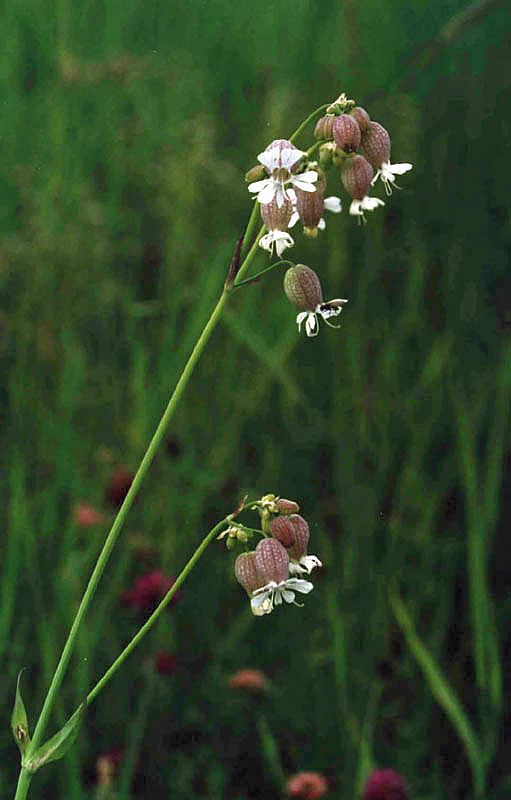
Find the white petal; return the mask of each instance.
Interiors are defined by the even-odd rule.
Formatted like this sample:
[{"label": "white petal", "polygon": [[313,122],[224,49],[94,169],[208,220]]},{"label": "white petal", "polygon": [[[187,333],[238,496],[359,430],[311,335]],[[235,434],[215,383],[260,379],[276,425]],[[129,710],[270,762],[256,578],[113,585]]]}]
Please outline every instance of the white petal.
[{"label": "white petal", "polygon": [[287,195],[289,200],[291,201],[293,205],[296,205],[297,200],[296,197],[296,193],[292,187],[288,187],[286,190]]},{"label": "white petal", "polygon": [[324,201],[324,209],[329,211],[333,213],[340,213],[342,209],[342,206],[340,198],[335,196],[330,196],[332,197],[327,197]]},{"label": "white petal", "polygon": [[306,152],[301,151],[294,147],[290,148],[283,148],[280,153],[282,167],[286,168],[290,170],[300,159],[306,155]]},{"label": "white petal", "polygon": [[286,603],[290,603],[294,602],[295,597],[295,593],[294,592],[287,589],[283,589],[281,593],[283,598]]},{"label": "white petal", "polygon": [[305,312],[301,312],[297,315],[296,320],[298,327],[299,333],[301,330],[301,325],[304,320],[309,316],[309,312],[303,311]]},{"label": "white petal", "polygon": [[304,568],[309,575],[313,569],[316,568],[322,567],[322,563],[317,556],[313,555],[307,555],[309,556],[304,556],[300,559],[300,563]]},{"label": "white petal", "polygon": [[318,172],[314,170],[310,170],[291,177],[297,180],[300,180],[311,183],[315,183],[318,178]]},{"label": "white petal", "polygon": [[359,216],[363,216],[362,202],[363,201],[354,199],[351,204],[350,206],[349,213],[351,215]]},{"label": "white petal", "polygon": [[282,604],[282,592],[286,590],[278,590],[275,592],[274,599],[274,605],[278,605]]},{"label": "white petal", "polygon": [[307,336],[311,337],[317,335],[319,329],[316,316],[314,312],[309,312],[307,315],[307,319],[305,324]]},{"label": "white petal", "polygon": [[289,566],[289,571],[290,575],[302,575],[307,573],[307,569],[302,566],[296,561],[290,561]]},{"label": "white petal", "polygon": [[266,186],[273,184],[273,178],[267,178],[265,179],[250,183],[247,188],[249,192],[257,193],[261,192]]},{"label": "white petal", "polygon": [[299,215],[297,211],[293,211],[290,221],[288,225],[288,228],[295,227],[293,226],[297,223],[299,219]]},{"label": "white petal", "polygon": [[287,198],[287,195],[284,186],[280,183],[275,182],[276,189],[275,191],[276,201],[278,208],[281,208]]},{"label": "white petal", "polygon": [[407,163],[393,164],[387,163],[382,165],[383,170],[392,172],[395,175],[401,175],[412,169],[413,165],[411,163]]},{"label": "white petal", "polygon": [[326,223],[323,217],[321,217],[317,225],[317,228],[320,230],[324,230],[326,227]]},{"label": "white petal", "polygon": [[278,148],[272,148],[268,150],[261,153],[257,156],[258,161],[270,172],[278,166],[278,156],[279,158]]},{"label": "white petal", "polygon": [[258,616],[270,613],[273,609],[273,605],[272,598],[273,592],[265,592],[251,598],[251,609],[254,615]]},{"label": "white petal", "polygon": [[283,231],[274,231],[274,238],[276,250],[278,257],[280,258],[285,250],[289,247],[291,247],[294,245],[294,241],[290,234]]},{"label": "white petal", "polygon": [[361,202],[361,205],[364,210],[373,210],[379,206],[383,206],[386,204],[381,199],[374,197],[365,196]]},{"label": "white petal", "polygon": [[276,184],[271,178],[267,183],[264,189],[257,195],[257,199],[260,204],[266,204],[271,203],[279,187],[279,184]]},{"label": "white petal", "polygon": [[274,232],[269,232],[260,239],[259,245],[262,249],[267,250],[270,254],[273,252],[274,244]]},{"label": "white petal", "polygon": [[314,586],[311,582],[302,579],[294,578],[289,578],[286,582],[286,588],[306,594],[313,590]]}]

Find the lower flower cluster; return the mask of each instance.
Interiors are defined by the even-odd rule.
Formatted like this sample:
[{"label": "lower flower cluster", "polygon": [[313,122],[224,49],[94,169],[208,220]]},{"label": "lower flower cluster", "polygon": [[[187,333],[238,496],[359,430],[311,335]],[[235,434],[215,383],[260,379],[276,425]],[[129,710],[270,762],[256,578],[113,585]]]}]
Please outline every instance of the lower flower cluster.
[{"label": "lower flower cluster", "polygon": [[[323,566],[318,557],[307,553],[310,534],[309,526],[305,519],[296,513],[280,513],[278,506],[279,499],[270,494],[260,501],[258,507],[262,522],[262,530],[249,529],[253,533],[259,533],[263,536],[254,550],[240,554],[235,561],[235,576],[249,596],[252,613],[257,616],[262,616],[270,613],[283,603],[300,605],[296,599],[297,594],[308,594],[313,588],[312,582],[302,576],[309,576],[313,569]],[[230,527],[228,536],[232,539],[236,531],[240,532],[239,540],[246,541],[247,529],[243,526],[234,525]],[[298,506],[290,501],[283,500],[290,510]]]}]

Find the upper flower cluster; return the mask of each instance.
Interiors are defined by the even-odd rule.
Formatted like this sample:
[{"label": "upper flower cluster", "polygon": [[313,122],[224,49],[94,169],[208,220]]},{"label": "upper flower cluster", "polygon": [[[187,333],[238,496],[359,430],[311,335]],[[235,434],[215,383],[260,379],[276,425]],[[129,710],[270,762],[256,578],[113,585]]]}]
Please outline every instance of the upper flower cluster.
[{"label": "upper flower cluster", "polygon": [[[260,533],[263,537],[254,550],[240,554],[235,563],[235,574],[238,581],[249,594],[252,613],[258,617],[270,613],[283,602],[296,604],[296,593],[307,594],[313,589],[313,584],[302,577],[311,573],[314,568],[322,566],[317,556],[307,554],[310,533],[307,521],[293,510],[298,509],[298,504],[269,495],[261,499],[258,504],[262,525]],[[256,532],[240,525],[241,530]]]}]

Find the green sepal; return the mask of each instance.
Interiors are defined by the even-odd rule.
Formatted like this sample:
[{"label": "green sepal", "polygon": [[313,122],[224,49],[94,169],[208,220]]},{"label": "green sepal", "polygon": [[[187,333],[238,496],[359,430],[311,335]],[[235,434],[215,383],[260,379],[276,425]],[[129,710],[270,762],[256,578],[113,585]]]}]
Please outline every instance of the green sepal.
[{"label": "green sepal", "polygon": [[86,709],[86,704],[82,703],[79,707],[59,731],[36,750],[26,761],[24,765],[30,772],[34,773],[43,766],[47,764],[62,758],[76,740]]},{"label": "green sepal", "polygon": [[19,672],[17,680],[15,700],[11,718],[11,727],[14,739],[20,751],[23,761],[23,758],[30,740],[28,721],[26,710],[21,694],[20,685],[20,680],[24,669]]}]

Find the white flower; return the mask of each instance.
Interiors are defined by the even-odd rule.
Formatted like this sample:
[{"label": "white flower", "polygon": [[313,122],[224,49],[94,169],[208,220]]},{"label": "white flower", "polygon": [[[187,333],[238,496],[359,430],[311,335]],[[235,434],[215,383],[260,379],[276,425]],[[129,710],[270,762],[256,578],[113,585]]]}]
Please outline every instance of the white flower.
[{"label": "white flower", "polygon": [[330,317],[339,315],[343,309],[343,305],[348,302],[346,299],[334,299],[326,303],[318,304],[313,311],[303,311],[298,314],[296,318],[299,332],[301,331],[301,325],[305,320],[305,326],[306,332],[308,337],[316,336],[319,332],[318,314],[330,327],[336,328],[340,326],[327,322]]},{"label": "white flower", "polygon": [[314,568],[318,568],[322,567],[322,563],[316,555],[304,555],[297,561],[290,560],[289,570],[290,574],[295,574],[302,575],[306,573],[310,574]]},{"label": "white flower", "polygon": [[[335,196],[331,196],[324,199],[324,203],[323,210],[326,210],[332,213],[340,213],[342,209],[342,206],[340,198]],[[293,212],[288,227],[291,228],[299,221],[299,215],[296,206],[296,198],[293,201]],[[326,226],[325,218],[321,217],[317,225],[318,230],[324,230]],[[289,195],[292,191],[295,194],[293,190],[288,190]]]},{"label": "white flower", "polygon": [[365,218],[364,211],[371,211],[380,206],[386,205],[381,199],[366,195],[362,200],[353,199],[349,211],[350,215],[359,216],[365,223]]},{"label": "white flower", "polygon": [[412,169],[413,165],[410,163],[392,164],[389,162],[384,162],[377,171],[371,182],[373,186],[380,176],[385,188],[386,194],[391,195],[393,186],[399,188],[395,182],[395,175],[401,175]]},{"label": "white flower", "polygon": [[284,204],[285,200],[290,198],[286,187],[293,185],[305,191],[312,192],[316,191],[315,183],[319,175],[313,169],[300,174],[292,174],[291,170],[300,159],[306,156],[305,152],[299,150],[286,140],[275,140],[266,150],[258,155],[258,161],[265,167],[270,177],[249,184],[248,189],[261,204],[269,204],[275,196],[278,208]]},{"label": "white flower", "polygon": [[263,236],[259,242],[260,247],[272,254],[274,250],[275,250],[279,259],[286,248],[294,246],[294,241],[291,235],[285,231],[273,230]]},{"label": "white flower", "polygon": [[313,584],[308,581],[296,578],[288,578],[287,580],[279,582],[272,581],[266,585],[255,590],[253,593],[251,601],[251,608],[254,615],[259,616],[272,612],[275,606],[280,605],[284,601],[287,603],[295,603],[295,592],[299,592],[305,594],[309,593],[313,588]]}]

